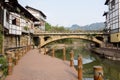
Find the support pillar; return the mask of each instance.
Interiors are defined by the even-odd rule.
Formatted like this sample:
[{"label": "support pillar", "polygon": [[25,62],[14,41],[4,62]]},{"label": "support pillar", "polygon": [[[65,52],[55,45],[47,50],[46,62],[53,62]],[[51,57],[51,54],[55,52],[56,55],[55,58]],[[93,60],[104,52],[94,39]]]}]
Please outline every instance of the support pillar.
[{"label": "support pillar", "polygon": [[104,80],[103,77],[103,68],[100,66],[94,66],[94,80]]},{"label": "support pillar", "polygon": [[83,77],[82,72],[82,56],[79,55],[78,58],[78,80],[82,80],[82,75]]}]

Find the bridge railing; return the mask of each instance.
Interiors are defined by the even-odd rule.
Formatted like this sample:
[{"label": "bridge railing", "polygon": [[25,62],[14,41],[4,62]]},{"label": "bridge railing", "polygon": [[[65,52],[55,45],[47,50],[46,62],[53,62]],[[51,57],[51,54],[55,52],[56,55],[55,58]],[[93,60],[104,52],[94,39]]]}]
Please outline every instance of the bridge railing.
[{"label": "bridge railing", "polygon": [[98,34],[103,33],[105,32],[101,31],[97,31],[99,30],[95,31],[67,31],[63,32],[65,31],[60,32],[56,31],[53,32],[49,31],[37,31],[33,33],[36,34],[45,34],[49,33],[56,34],[56,33],[67,34],[77,33],[78,35],[78,33],[85,34],[97,34],[100,33]]}]

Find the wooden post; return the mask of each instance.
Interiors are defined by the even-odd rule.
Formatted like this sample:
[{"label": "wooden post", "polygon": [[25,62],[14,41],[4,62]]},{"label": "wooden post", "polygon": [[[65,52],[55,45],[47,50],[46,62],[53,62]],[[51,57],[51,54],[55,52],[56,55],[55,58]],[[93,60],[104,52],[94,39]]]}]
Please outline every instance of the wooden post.
[{"label": "wooden post", "polygon": [[18,63],[18,50],[16,50],[15,53],[15,65],[19,64]]},{"label": "wooden post", "polygon": [[24,51],[25,53],[23,54],[26,54],[26,47],[24,47]]},{"label": "wooden post", "polygon": [[27,47],[27,51],[29,51],[29,44]]},{"label": "wooden post", "polygon": [[12,73],[13,65],[12,61],[13,62],[12,56],[11,52],[9,52],[7,53],[8,57],[8,75],[11,75]]},{"label": "wooden post", "polygon": [[26,54],[28,52],[27,45],[26,47]]},{"label": "wooden post", "polygon": [[29,45],[27,45],[27,53],[29,50]]},{"label": "wooden post", "polygon": [[28,52],[30,49],[28,44],[28,46]]},{"label": "wooden post", "polygon": [[78,57],[78,80],[82,80],[82,56],[80,54]]},{"label": "wooden post", "polygon": [[31,50],[31,45],[29,45],[29,50]]},{"label": "wooden post", "polygon": [[46,47],[44,47],[44,55],[46,55]]},{"label": "wooden post", "polygon": [[70,67],[73,67],[74,65],[74,54],[73,49],[70,53]]},{"label": "wooden post", "polygon": [[23,47],[23,57],[25,53],[25,49]]},{"label": "wooden post", "polygon": [[39,53],[41,53],[41,47],[40,46],[38,47]]},{"label": "wooden post", "polygon": [[63,51],[63,59],[65,62],[66,58],[66,50],[64,46]]},{"label": "wooden post", "polygon": [[19,48],[18,50],[18,60],[20,60],[21,56],[21,52]]},{"label": "wooden post", "polygon": [[94,66],[94,80],[104,80],[103,77],[103,68],[100,66]]},{"label": "wooden post", "polygon": [[55,57],[55,49],[53,47],[52,52],[52,57]]},{"label": "wooden post", "polygon": [[22,47],[21,51],[22,49],[22,58],[24,54],[24,49]]},{"label": "wooden post", "polygon": [[31,49],[31,44],[30,46],[30,51]]}]

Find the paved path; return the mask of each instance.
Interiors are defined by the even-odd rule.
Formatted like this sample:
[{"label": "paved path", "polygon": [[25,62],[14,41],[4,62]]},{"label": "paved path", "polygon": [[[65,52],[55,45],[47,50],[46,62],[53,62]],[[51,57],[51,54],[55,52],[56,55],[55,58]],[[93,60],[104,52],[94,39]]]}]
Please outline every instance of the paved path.
[{"label": "paved path", "polygon": [[49,57],[51,56],[41,54],[37,51],[39,50],[34,49],[34,50],[29,51],[29,53],[28,53],[23,57],[22,58],[19,62],[18,65],[15,66],[13,72],[13,74],[9,76],[6,76],[8,77],[4,80],[77,80],[77,73],[75,69],[70,67],[69,66],[69,62],[60,60],[60,59]]}]

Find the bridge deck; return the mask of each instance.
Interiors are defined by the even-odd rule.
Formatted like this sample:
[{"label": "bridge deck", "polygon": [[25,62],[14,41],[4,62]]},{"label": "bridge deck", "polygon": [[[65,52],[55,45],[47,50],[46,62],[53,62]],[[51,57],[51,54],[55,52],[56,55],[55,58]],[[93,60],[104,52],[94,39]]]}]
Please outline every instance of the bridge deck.
[{"label": "bridge deck", "polygon": [[91,34],[104,35],[108,35],[108,33],[98,32],[73,32],[75,33],[69,32],[70,33],[64,32],[60,32],[56,33],[52,32],[48,33],[50,32],[40,33],[41,32],[33,34],[38,36],[43,35],[86,35]]},{"label": "bridge deck", "polygon": [[51,56],[44,55],[39,53],[38,50],[34,49],[34,50],[29,51],[29,53],[28,53],[23,57],[22,58],[19,62],[19,64],[14,67],[13,74],[9,76],[6,76],[8,77],[4,80],[77,80],[77,73],[75,69],[70,67],[69,64],[69,62],[60,60],[60,59],[49,57]]}]

